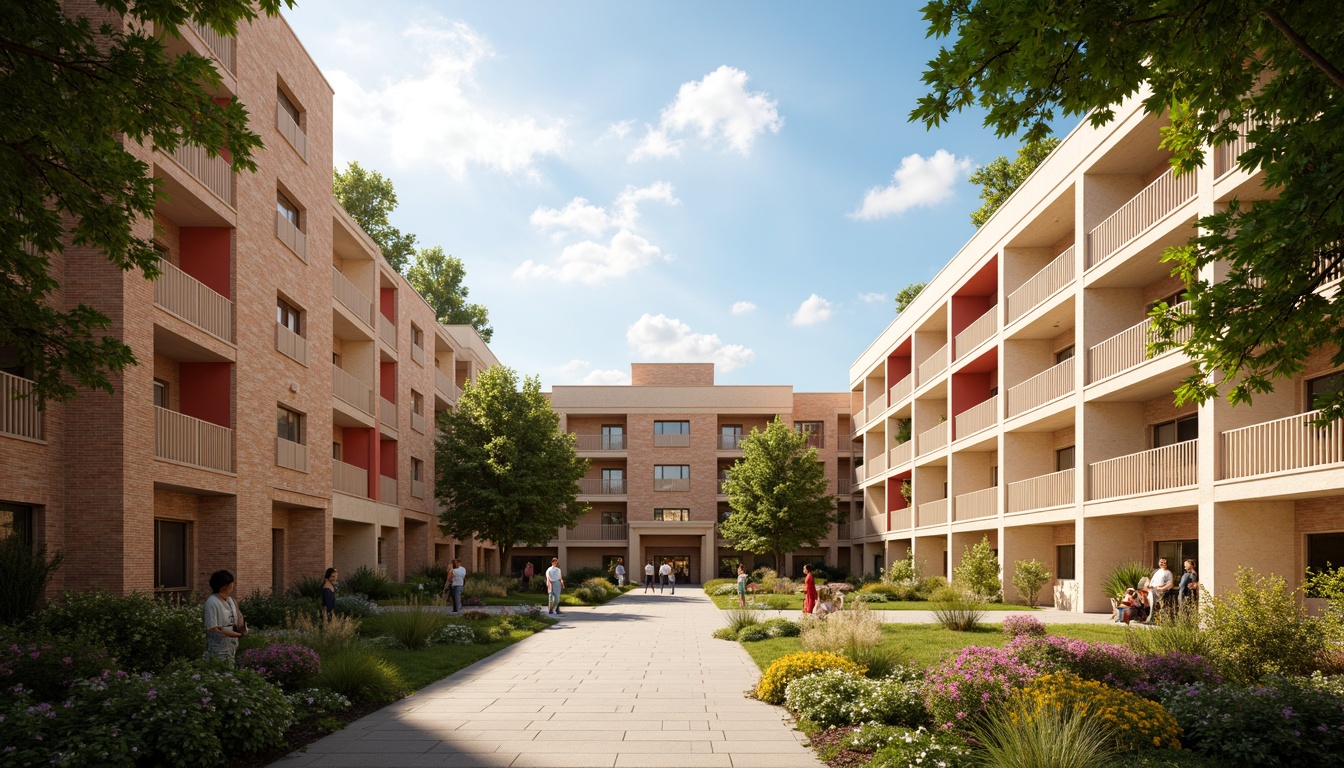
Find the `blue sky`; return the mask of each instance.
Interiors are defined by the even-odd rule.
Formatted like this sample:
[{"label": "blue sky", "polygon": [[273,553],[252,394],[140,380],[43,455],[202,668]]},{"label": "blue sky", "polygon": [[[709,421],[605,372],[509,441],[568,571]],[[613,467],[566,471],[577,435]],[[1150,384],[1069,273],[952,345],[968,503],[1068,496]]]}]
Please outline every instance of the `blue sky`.
[{"label": "blue sky", "polygon": [[463,2],[428,4],[303,0],[285,15],[336,91],[335,157],[338,168],[353,159],[393,179],[401,202],[392,223],[465,261],[470,299],[487,306],[495,333],[491,347],[504,364],[553,384],[627,383],[631,362],[716,362],[719,384],[792,384],[796,391],[846,391],[850,364],[894,318],[893,296],[902,286],[934,276],[974,232],[967,215],[978,206],[977,189],[965,179],[976,166],[1017,149],[1016,141],[998,139],[970,112],[934,132],[908,122],[925,64],[936,52],[914,2],[882,2]]}]

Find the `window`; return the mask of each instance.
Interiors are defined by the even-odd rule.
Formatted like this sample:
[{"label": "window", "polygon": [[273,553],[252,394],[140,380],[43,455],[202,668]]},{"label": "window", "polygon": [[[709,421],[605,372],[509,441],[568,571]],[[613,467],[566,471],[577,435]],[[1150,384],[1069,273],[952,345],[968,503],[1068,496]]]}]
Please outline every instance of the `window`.
[{"label": "window", "polygon": [[1066,545],[1059,545],[1055,548],[1057,553],[1055,574],[1057,579],[1062,580],[1071,580],[1075,579],[1075,557],[1076,545],[1072,544]]},{"label": "window", "polygon": [[622,425],[602,425],[601,430],[603,450],[625,450],[625,443]]},{"label": "window", "polygon": [[418,415],[423,415],[424,411],[424,398],[422,394],[413,390],[411,392],[411,412]]},{"label": "window", "polygon": [[301,444],[303,443],[302,424],[302,414],[279,405],[277,411],[277,436],[282,439]]},{"label": "window", "polygon": [[[1344,532],[1307,534],[1306,568],[1315,571],[1344,567]],[[0,527],[0,533],[4,528]]]},{"label": "window", "polygon": [[654,521],[690,521],[690,510],[685,508],[654,508]]},{"label": "window", "polygon": [[424,345],[423,340],[423,331],[412,323],[411,328],[411,342],[413,346],[423,348]]},{"label": "window", "polygon": [[620,468],[605,468],[601,470],[602,474],[602,492],[607,493],[625,493],[624,478],[624,470]]},{"label": "window", "polygon": [[170,409],[169,390],[169,386],[167,382],[155,378],[153,384],[154,388],[153,395],[153,404],[157,407],[166,409]]},{"label": "window", "polygon": [[690,431],[690,421],[654,421],[654,435],[689,435]]},{"label": "window", "polygon": [[997,465],[990,466],[990,487],[998,487],[999,483],[999,469]]},{"label": "window", "polygon": [[1152,425],[1152,441],[1154,449],[1196,439],[1198,435],[1198,428],[1197,413],[1174,420]]},{"label": "window", "polygon": [[277,103],[280,109],[289,116],[296,126],[300,124],[300,111],[296,105],[288,98],[284,92],[277,88]]},{"label": "window", "polygon": [[332,362],[335,367],[340,368],[342,359],[340,353],[332,352]]},{"label": "window", "polygon": [[1306,406],[1308,410],[1315,410],[1321,407],[1320,401],[1332,399],[1344,389],[1344,370],[1309,380],[1306,385],[1307,389]]},{"label": "window", "polygon": [[742,434],[743,430],[742,425],[720,425],[720,435],[719,448],[723,450],[737,450],[740,446],[743,435]]},{"label": "window", "polygon": [[154,557],[155,567],[154,582],[156,589],[167,590],[186,590],[190,585],[188,581],[190,542],[190,522],[155,519],[154,524]]},{"label": "window", "polygon": [[1173,307],[1184,301],[1185,290],[1182,289],[1174,293],[1157,299],[1149,303],[1147,307],[1149,311],[1161,304],[1165,304],[1169,307]]},{"label": "window", "polygon": [[670,480],[678,480],[680,479],[689,480],[689,465],[655,465],[655,479]]},{"label": "window", "polygon": [[807,445],[811,447],[824,447],[824,423],[820,421],[799,421],[794,424],[795,430],[807,436]]},{"label": "window", "polygon": [[288,198],[281,192],[277,191],[277,211],[296,228],[300,228],[300,215],[299,208]]},{"label": "window", "polygon": [[1075,345],[1069,345],[1055,353],[1056,364],[1061,363],[1075,356]]},{"label": "window", "polygon": [[1075,466],[1075,446],[1070,446],[1065,448],[1060,449],[1055,452],[1056,458],[1056,471],[1072,470]]},{"label": "window", "polygon": [[721,524],[727,521],[732,514],[732,510],[730,506],[720,506],[717,512],[717,521]]},{"label": "window", "polygon": [[1155,565],[1159,559],[1167,559],[1169,568],[1178,578],[1182,570],[1181,565],[1184,559],[1194,559],[1198,566],[1198,540],[1174,540],[1170,541],[1154,541],[1153,561]]},{"label": "window", "polygon": [[33,542],[33,524],[34,512],[31,506],[22,505],[0,502],[0,542],[15,536],[27,546],[31,546]]},{"label": "window", "polygon": [[302,335],[301,324],[301,311],[297,308],[282,298],[277,298],[277,323],[297,335]]},{"label": "window", "polygon": [[600,517],[601,525],[608,526],[621,525],[625,525],[626,521],[626,516],[624,512],[620,511],[602,511]]},{"label": "window", "polygon": [[332,458],[339,461],[342,460],[343,452],[342,444],[337,442],[332,442]]},{"label": "window", "polygon": [[423,471],[424,463],[421,459],[413,458],[411,460],[411,477],[412,481],[421,481],[423,478]]}]

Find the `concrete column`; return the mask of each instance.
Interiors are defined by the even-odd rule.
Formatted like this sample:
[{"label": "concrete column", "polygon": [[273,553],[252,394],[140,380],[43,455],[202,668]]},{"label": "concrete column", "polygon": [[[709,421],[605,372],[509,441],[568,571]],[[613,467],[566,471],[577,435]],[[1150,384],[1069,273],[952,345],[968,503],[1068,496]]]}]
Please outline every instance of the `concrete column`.
[{"label": "concrete column", "polygon": [[1235,574],[1239,567],[1251,568],[1259,575],[1277,574],[1291,585],[1296,583],[1296,538],[1294,522],[1294,502],[1289,500],[1210,503],[1200,505],[1199,514],[1200,561],[1197,565],[1201,586],[1212,591],[1235,588]]},{"label": "concrete column", "polygon": [[557,547],[557,557],[559,561],[559,566],[561,569],[562,573],[568,573],[568,546],[562,542]]},{"label": "concrete column", "polygon": [[791,577],[794,572],[793,565],[794,556],[791,552],[785,554],[784,558],[783,571],[784,572],[779,575]]},{"label": "concrete column", "polygon": [[713,529],[711,531],[701,536],[701,554],[702,564],[700,581],[703,583],[716,577],[718,568]]},{"label": "concrete column", "polygon": [[1110,612],[1109,598],[1102,591],[1101,584],[1117,564],[1135,559],[1146,563],[1152,558],[1146,551],[1143,538],[1143,518],[1139,516],[1084,517],[1076,540],[1077,554],[1081,574],[1080,585],[1082,608],[1085,612]]}]

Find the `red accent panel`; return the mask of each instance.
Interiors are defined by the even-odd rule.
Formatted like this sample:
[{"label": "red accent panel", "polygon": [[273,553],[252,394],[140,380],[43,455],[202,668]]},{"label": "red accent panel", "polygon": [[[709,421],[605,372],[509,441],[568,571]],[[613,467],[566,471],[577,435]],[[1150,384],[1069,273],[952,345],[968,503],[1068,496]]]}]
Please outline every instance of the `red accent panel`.
[{"label": "red accent panel", "polygon": [[380,362],[379,378],[380,396],[394,403],[398,402],[396,384],[396,363],[389,361]]},{"label": "red accent panel", "polygon": [[179,404],[182,413],[223,427],[231,427],[231,362],[181,362],[179,366],[180,391]]},{"label": "red accent panel", "polygon": [[398,443],[394,440],[380,440],[380,475],[393,478],[397,477],[397,449]]},{"label": "red accent panel", "polygon": [[182,270],[223,296],[232,299],[231,255],[232,229],[221,227],[181,227],[180,232],[180,266]]},{"label": "red accent panel", "polygon": [[391,322],[395,323],[395,306],[396,288],[380,288],[379,299],[379,309],[381,314]]},{"label": "red accent panel", "polygon": [[344,427],[343,432],[343,461],[354,466],[369,470],[373,453],[370,446],[373,430],[366,428],[360,428]]},{"label": "red accent panel", "polygon": [[[888,486],[887,491],[887,511],[888,513],[905,509],[909,506],[900,492],[901,481],[911,479],[911,473],[908,472],[900,476],[887,479]],[[888,527],[891,522],[888,519]]]}]

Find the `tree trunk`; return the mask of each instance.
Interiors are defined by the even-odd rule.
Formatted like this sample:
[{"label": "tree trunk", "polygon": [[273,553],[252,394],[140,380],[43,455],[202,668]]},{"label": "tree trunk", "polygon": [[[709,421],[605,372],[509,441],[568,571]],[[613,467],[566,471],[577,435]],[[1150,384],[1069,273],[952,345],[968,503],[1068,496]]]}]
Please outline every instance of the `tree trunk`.
[{"label": "tree trunk", "polygon": [[777,551],[773,554],[775,555],[775,571],[782,577],[788,577],[783,573],[784,555],[783,551]]},{"label": "tree trunk", "polygon": [[510,556],[514,545],[503,545],[499,545],[500,559],[499,567],[500,575],[505,576],[510,576],[509,568]]}]

